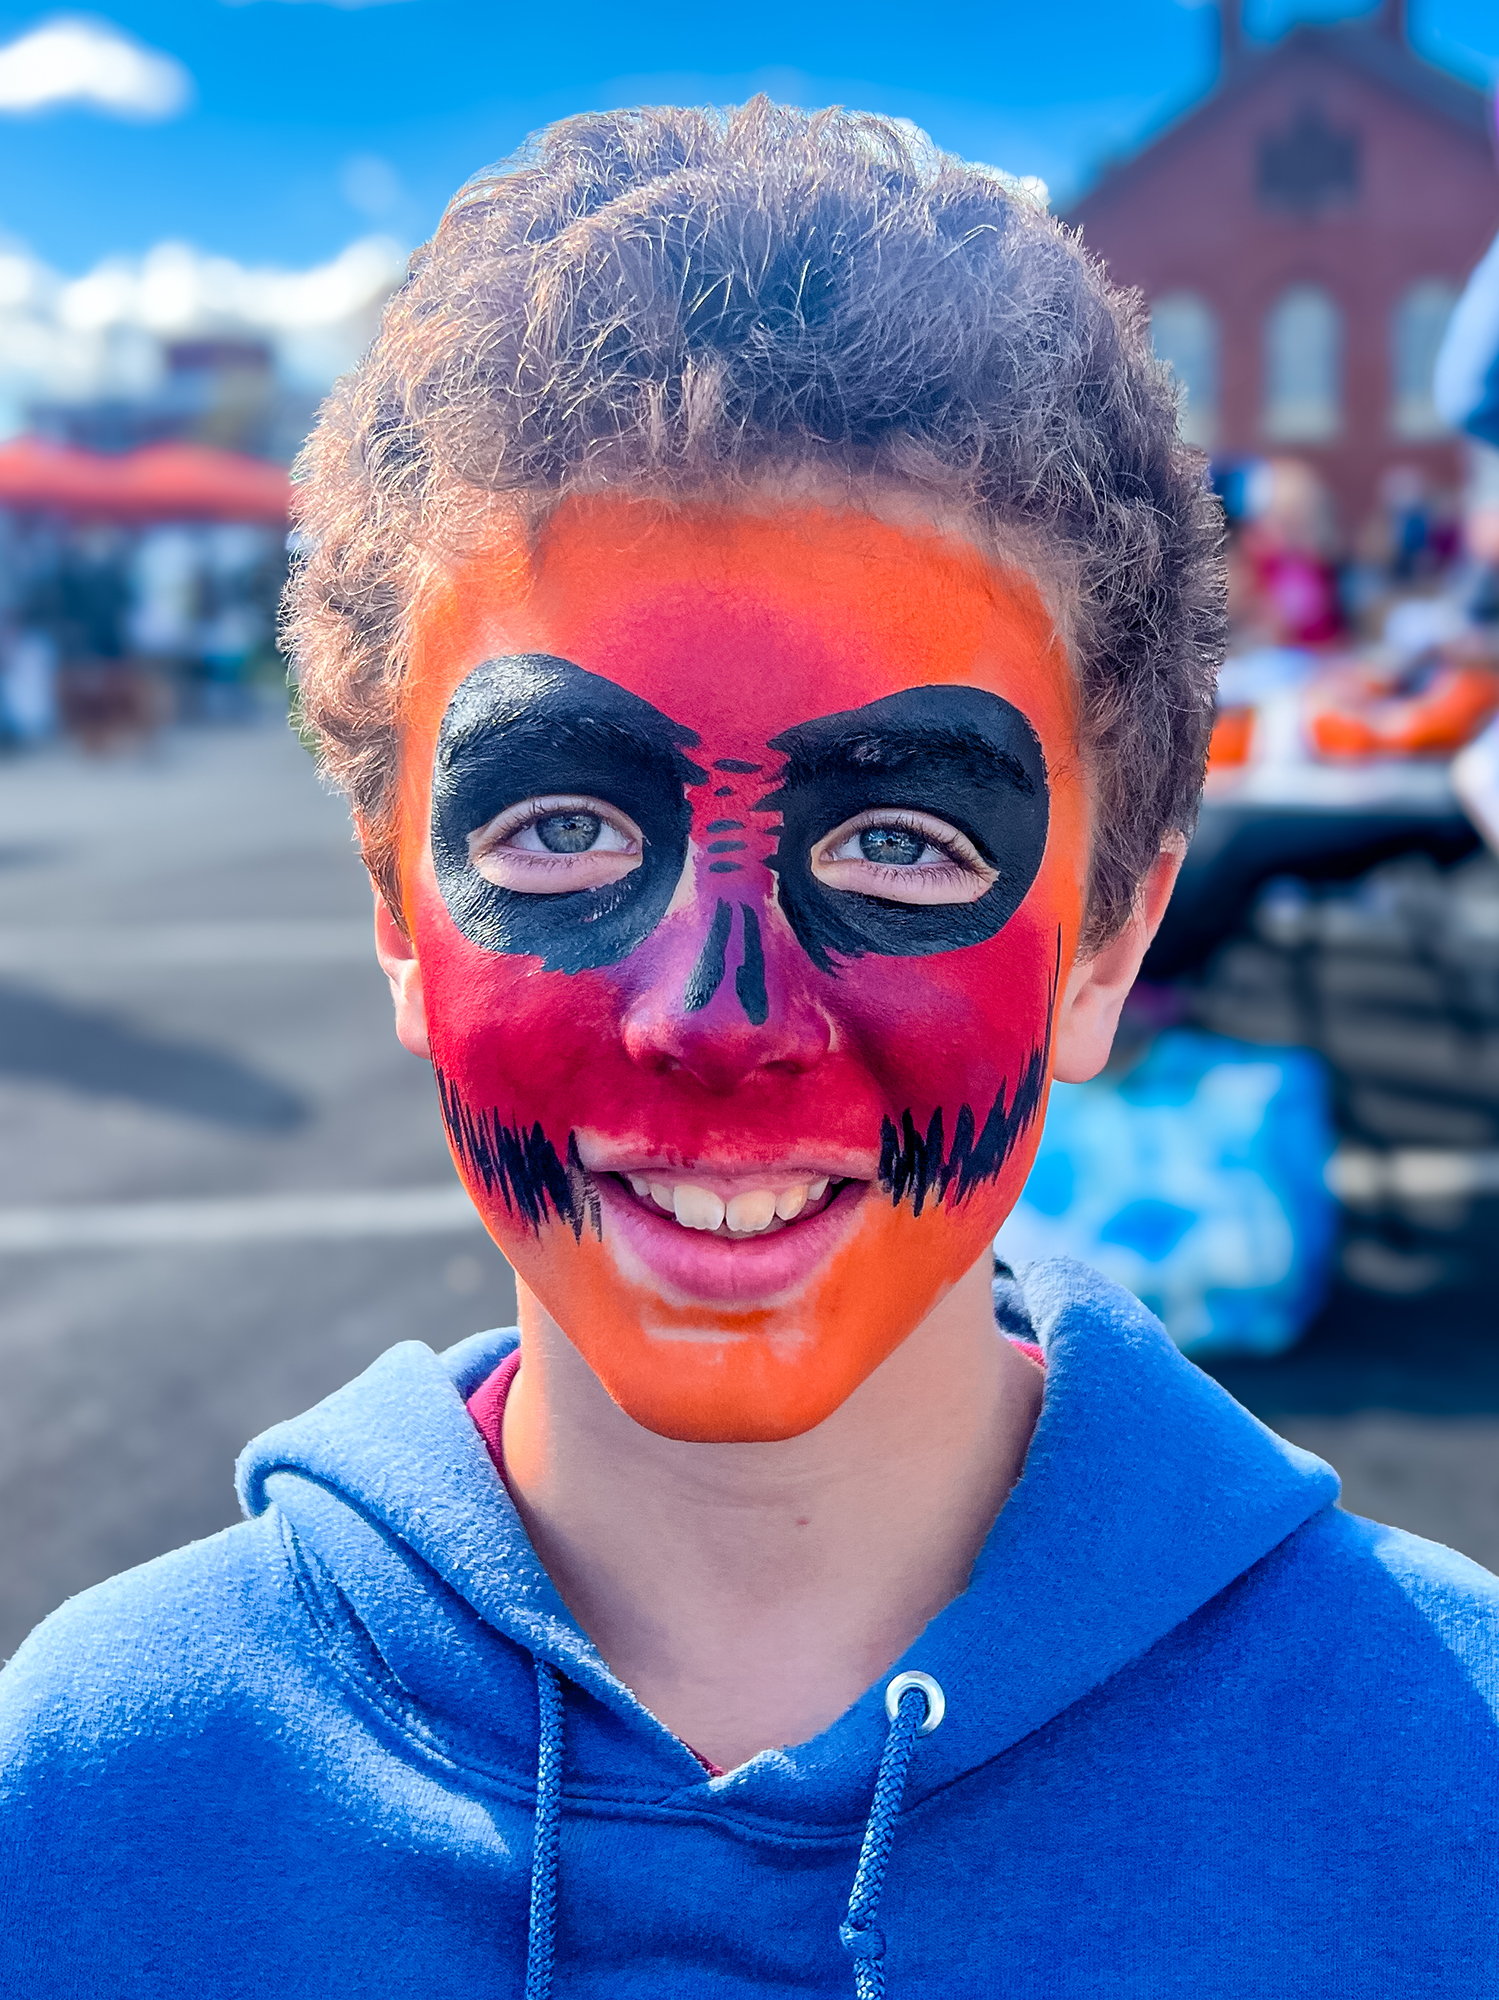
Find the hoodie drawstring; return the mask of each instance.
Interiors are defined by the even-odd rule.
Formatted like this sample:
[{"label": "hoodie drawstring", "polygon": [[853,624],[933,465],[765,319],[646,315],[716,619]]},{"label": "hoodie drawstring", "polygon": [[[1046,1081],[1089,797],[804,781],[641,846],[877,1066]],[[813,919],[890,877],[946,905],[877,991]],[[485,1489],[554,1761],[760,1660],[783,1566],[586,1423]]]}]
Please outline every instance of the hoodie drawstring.
[{"label": "hoodie drawstring", "polygon": [[538,1658],[535,1662],[539,1718],[536,1794],[525,1989],[525,2000],[550,2000],[553,1986],[557,1884],[560,1831],[563,1730],[563,1702],[561,1680],[554,1668]]},{"label": "hoodie drawstring", "polygon": [[[917,1736],[932,1733],[944,1718],[946,1697],[937,1681],[922,1672],[907,1672],[893,1678],[886,1688],[887,1730],[854,1883],[839,1937],[855,1963],[856,2000],[884,2000],[886,1985],[884,1962],[885,1940],[875,1921]],[[551,2000],[555,1954],[555,1930],[562,1788],[563,1704],[561,1679],[554,1668],[538,1658],[535,1662],[539,1717],[538,1750],[525,1993],[525,2000]]]},{"label": "hoodie drawstring", "polygon": [[917,1735],[929,1734],[939,1726],[945,1712],[945,1697],[939,1684],[930,1675],[906,1671],[887,1685],[885,1706],[889,1725],[867,1821],[859,1862],[846,1913],[839,1934],[842,1945],[854,1959],[856,2000],[884,2000],[886,1981],[884,1961],[885,1937],[875,1922]]}]

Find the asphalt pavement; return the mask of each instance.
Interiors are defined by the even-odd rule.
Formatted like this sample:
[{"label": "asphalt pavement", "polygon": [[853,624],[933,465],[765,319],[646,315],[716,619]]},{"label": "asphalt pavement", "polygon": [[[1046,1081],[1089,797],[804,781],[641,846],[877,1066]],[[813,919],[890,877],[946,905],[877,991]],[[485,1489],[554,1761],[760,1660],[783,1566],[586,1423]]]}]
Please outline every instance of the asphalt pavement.
[{"label": "asphalt pavement", "polygon": [[[514,1315],[511,1274],[467,1208],[446,1155],[428,1068],[399,1049],[370,941],[370,897],[341,804],[318,786],[309,756],[282,725],[175,732],[144,755],[98,763],[62,750],[0,764],[0,1658],[63,1598],[114,1572],[235,1520],[232,1463],[243,1442],[270,1423],[308,1407],[401,1338],[442,1346]],[[1269,1418],[1344,1470],[1351,1504],[1499,1563],[1499,1413],[1330,1398],[1280,1394]]]},{"label": "asphalt pavement", "polygon": [[231,1469],[243,1442],[270,1423],[306,1408],[404,1337],[439,1347],[514,1316],[511,1274],[471,1214],[447,1157],[428,1068],[398,1046],[371,942],[370,895],[340,803],[319,788],[310,758],[284,726],[176,733],[141,758],[93,763],[63,751],[0,765],[0,1658],[66,1595],[237,1518]]}]

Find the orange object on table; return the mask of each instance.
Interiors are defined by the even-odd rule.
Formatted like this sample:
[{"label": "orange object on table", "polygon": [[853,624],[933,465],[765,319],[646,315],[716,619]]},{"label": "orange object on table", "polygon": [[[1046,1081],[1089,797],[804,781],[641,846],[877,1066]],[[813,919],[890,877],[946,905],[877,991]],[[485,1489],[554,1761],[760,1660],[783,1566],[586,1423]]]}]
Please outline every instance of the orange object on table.
[{"label": "orange object on table", "polygon": [[1344,684],[1311,711],[1307,720],[1310,737],[1317,754],[1329,759],[1357,759],[1379,756],[1449,756],[1467,744],[1499,709],[1499,671],[1469,662],[1442,660],[1426,669],[1416,687],[1400,691],[1366,676],[1361,690]]},{"label": "orange object on table", "polygon": [[1251,706],[1236,706],[1220,710],[1215,719],[1210,742],[1207,767],[1209,773],[1224,769],[1240,767],[1248,761],[1253,734],[1254,710]]}]

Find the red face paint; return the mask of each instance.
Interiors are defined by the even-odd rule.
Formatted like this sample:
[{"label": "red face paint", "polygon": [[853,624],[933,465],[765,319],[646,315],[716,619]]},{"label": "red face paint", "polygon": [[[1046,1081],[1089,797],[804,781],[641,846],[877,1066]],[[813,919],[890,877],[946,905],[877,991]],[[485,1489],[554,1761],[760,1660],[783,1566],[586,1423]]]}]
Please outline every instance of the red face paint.
[{"label": "red face paint", "polygon": [[419,617],[406,693],[402,757],[402,875],[443,1106],[457,1165],[498,1244],[624,1410],[652,1431],[689,1440],[751,1440],[798,1435],[834,1410],[982,1254],[1026,1177],[1045,1105],[1054,1001],[1078,941],[1088,815],[1066,655],[1033,585],[957,540],[893,527],[854,511],[681,509],[608,499],[567,502],[530,550],[516,534],[465,567]]}]

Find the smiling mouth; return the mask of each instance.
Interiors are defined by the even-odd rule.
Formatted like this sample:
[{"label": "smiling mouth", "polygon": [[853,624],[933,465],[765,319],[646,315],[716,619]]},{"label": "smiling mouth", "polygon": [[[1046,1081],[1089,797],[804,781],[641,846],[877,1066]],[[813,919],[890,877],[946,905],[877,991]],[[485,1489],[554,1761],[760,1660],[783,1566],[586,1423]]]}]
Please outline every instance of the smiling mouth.
[{"label": "smiling mouth", "polygon": [[844,1190],[861,1184],[851,1179],[822,1175],[800,1180],[786,1180],[722,1195],[693,1181],[670,1179],[660,1175],[619,1173],[609,1176],[620,1188],[629,1190],[638,1205],[658,1219],[671,1218],[679,1227],[724,1242],[757,1240],[783,1233],[798,1223],[815,1219],[833,1205]]},{"label": "smiling mouth", "polygon": [[832,1172],[836,1162],[811,1156],[780,1169],[772,1166],[716,1172],[704,1161],[689,1169],[625,1160],[590,1168],[601,1199],[604,1240],[625,1276],[654,1288],[669,1303],[701,1302],[746,1311],[791,1295],[812,1279],[848,1239],[874,1185],[870,1179]]}]

